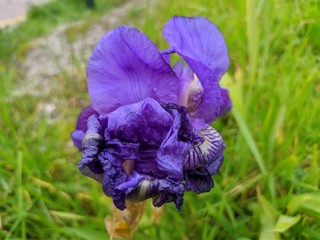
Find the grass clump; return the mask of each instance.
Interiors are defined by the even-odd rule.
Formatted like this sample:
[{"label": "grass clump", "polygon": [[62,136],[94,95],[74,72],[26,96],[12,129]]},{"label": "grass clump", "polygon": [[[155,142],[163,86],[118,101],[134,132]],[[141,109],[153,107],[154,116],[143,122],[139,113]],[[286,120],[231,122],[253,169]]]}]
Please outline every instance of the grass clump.
[{"label": "grass clump", "polygon": [[[230,2],[226,1],[166,1],[147,1],[146,10],[135,10],[128,14],[129,19],[163,49],[168,47],[161,34],[162,26],[172,15],[205,16],[219,26],[226,39],[231,59],[231,67],[221,83],[229,88],[233,102],[233,108],[230,114],[214,123],[227,145],[224,163],[218,175],[214,176],[215,187],[211,192],[198,195],[186,192],[182,210],[179,214],[173,205],[167,205],[159,222],[150,221],[152,213],[149,205],[134,239],[319,239],[320,226],[319,161],[320,157],[319,138],[320,102],[318,98],[320,93],[319,76],[319,4],[314,1],[259,1],[251,0]],[[16,97],[10,93],[17,85],[19,65],[0,65],[1,98],[0,145],[3,146],[0,153],[0,239],[18,238],[23,239],[108,239],[103,220],[109,212],[110,199],[104,196],[98,183],[80,175],[76,167],[80,155],[71,144],[70,135],[80,108],[89,103],[85,83],[84,69],[70,73],[62,73],[54,79],[59,82],[60,88],[49,96],[38,97],[27,95]],[[85,7],[72,5],[71,9],[79,11],[79,15],[67,16],[58,1],[52,1],[52,10],[31,9],[30,18],[38,19],[35,24],[60,14],[62,18],[46,24],[37,30],[32,30],[31,19],[9,34],[9,39],[17,38],[27,48],[30,39],[52,29],[53,25],[84,18],[91,14]],[[6,49],[0,53],[1,64],[10,56],[19,52],[19,48],[1,35],[0,41]],[[56,103],[56,109],[49,115],[42,112],[43,103]],[[70,42],[79,37],[75,29],[70,31]],[[85,23],[79,30],[90,26]],[[22,39],[23,32],[28,34]]]}]

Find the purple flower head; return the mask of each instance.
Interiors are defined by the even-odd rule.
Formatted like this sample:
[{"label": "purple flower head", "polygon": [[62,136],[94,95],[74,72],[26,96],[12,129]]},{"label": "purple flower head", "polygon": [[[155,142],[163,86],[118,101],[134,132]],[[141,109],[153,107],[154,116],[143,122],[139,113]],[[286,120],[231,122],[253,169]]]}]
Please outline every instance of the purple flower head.
[{"label": "purple flower head", "polygon": [[[147,36],[138,30],[127,26],[121,26],[106,34],[100,41],[94,50],[88,64],[87,79],[91,104],[80,113],[76,127],[72,134],[72,138],[76,147],[83,152],[78,167],[83,174],[101,182],[104,193],[112,198],[115,205],[120,209],[125,209],[125,201],[141,201],[152,197],[154,206],[160,206],[168,202],[174,202],[177,208],[180,209],[185,191],[208,192],[213,186],[212,174],[216,174],[222,163],[225,145],[220,135],[210,124],[218,117],[227,113],[233,107],[227,89],[219,87],[219,80],[228,68],[229,62],[227,48],[222,35],[215,25],[201,17],[172,17],[164,27],[163,35],[170,45],[169,49],[160,52]],[[173,52],[179,54],[183,59],[170,67],[170,56]]]}]

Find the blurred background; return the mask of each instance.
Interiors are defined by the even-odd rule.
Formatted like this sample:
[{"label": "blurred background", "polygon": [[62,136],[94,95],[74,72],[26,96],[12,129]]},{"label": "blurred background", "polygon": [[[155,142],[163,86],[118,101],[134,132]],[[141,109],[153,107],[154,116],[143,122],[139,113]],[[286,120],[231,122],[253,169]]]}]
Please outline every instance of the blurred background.
[{"label": "blurred background", "polygon": [[195,16],[205,16],[218,26],[224,35],[229,49],[231,65],[222,82],[230,91],[234,106],[231,112],[212,124],[223,136],[226,145],[225,160],[218,175],[214,175],[215,187],[211,192],[202,194],[186,193],[182,212],[177,212],[173,204],[165,205],[162,216],[153,211],[149,202],[134,239],[302,239],[320,239],[320,195],[319,191],[320,165],[320,100],[320,2],[316,0],[239,0],[235,1],[219,0],[178,1],[161,0],[94,0],[95,6],[84,0],[61,0],[35,1],[11,0],[1,0],[0,11],[0,239],[108,239],[103,219],[110,213],[111,200],[102,193],[100,184],[81,175],[76,167],[81,156],[71,142],[70,133],[74,128],[77,116],[81,109],[89,104],[86,82],[86,64],[92,50],[104,33],[122,24],[134,26],[145,32],[162,50],[168,46],[162,36],[162,29],[167,20],[174,15]]}]

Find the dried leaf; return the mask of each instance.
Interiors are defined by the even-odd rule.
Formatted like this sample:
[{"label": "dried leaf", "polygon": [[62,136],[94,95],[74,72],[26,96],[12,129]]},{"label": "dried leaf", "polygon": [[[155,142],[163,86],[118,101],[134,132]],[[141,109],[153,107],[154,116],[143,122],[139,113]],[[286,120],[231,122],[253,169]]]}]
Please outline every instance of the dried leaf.
[{"label": "dried leaf", "polygon": [[163,206],[161,207],[155,207],[152,205],[151,204],[152,213],[151,217],[151,221],[156,224],[158,224],[162,215],[163,215]]},{"label": "dried leaf", "polygon": [[143,215],[146,203],[144,200],[143,202],[133,203],[127,202],[126,204],[127,208],[126,209],[122,211],[118,209],[114,206],[112,208],[112,216],[108,217],[105,218],[105,222],[108,233],[109,232],[111,240],[115,238],[133,239],[132,238],[134,233]]}]

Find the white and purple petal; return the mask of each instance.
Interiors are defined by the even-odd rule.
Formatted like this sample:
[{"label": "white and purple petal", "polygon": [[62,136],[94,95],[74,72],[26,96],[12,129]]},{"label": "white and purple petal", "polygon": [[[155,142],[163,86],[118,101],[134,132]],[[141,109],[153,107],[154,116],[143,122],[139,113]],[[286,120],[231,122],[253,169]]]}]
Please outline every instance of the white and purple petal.
[{"label": "white and purple petal", "polygon": [[[208,166],[214,162],[221,156],[225,148],[225,145],[221,136],[214,128],[209,125],[207,125],[205,129],[199,130],[200,135],[204,138],[204,142],[192,147],[189,152],[184,162],[184,169],[187,170],[193,169],[204,166]],[[221,165],[222,162],[218,161],[217,164]]]},{"label": "white and purple petal", "polygon": [[219,133],[213,128],[209,125],[204,129],[198,132],[203,136],[204,140],[202,144],[192,147],[184,162],[184,171],[185,187],[187,191],[193,191],[197,193],[207,192],[214,186],[213,181],[211,176],[217,173],[223,161],[223,152],[225,148],[225,145]]}]

